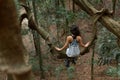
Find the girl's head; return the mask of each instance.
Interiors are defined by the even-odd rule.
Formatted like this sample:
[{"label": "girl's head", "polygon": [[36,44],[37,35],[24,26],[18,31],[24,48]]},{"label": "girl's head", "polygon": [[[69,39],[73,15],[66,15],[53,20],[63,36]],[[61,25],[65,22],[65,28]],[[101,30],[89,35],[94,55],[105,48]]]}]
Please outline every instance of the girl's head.
[{"label": "girl's head", "polygon": [[79,27],[75,25],[72,25],[70,28],[70,32],[75,36],[79,36],[80,34]]}]

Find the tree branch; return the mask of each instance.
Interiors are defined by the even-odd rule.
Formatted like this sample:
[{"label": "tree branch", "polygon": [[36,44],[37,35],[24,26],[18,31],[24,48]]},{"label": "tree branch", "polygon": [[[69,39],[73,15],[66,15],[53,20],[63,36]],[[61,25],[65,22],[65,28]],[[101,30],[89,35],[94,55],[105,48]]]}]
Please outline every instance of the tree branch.
[{"label": "tree branch", "polygon": [[[99,18],[99,20],[108,30],[114,34],[119,38],[120,38],[120,25],[117,21],[113,20],[110,16],[111,13],[107,14],[105,14],[100,17],[102,18]],[[74,0],[74,2],[86,12],[90,15],[93,16],[97,13],[101,12],[99,11],[92,6],[87,0]]]}]

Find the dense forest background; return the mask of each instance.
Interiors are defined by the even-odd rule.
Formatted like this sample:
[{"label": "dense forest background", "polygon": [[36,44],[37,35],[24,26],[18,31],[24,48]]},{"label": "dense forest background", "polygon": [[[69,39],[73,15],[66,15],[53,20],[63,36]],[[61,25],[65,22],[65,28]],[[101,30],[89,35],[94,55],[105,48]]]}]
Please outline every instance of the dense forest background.
[{"label": "dense forest background", "polygon": [[[120,60],[120,52],[119,35],[107,27],[105,27],[109,25],[103,25],[104,21],[103,21],[98,18],[103,15],[107,15],[114,20],[119,23],[120,18],[120,0],[85,0],[92,4],[96,9],[101,11],[103,10],[103,14],[102,12],[98,12],[101,16],[96,17],[90,14],[89,8],[84,10],[84,8],[79,6],[79,2],[78,4],[77,1],[81,1],[82,3],[82,0],[25,0],[14,0],[16,9],[17,9],[17,18],[20,23],[21,29],[22,41],[28,53],[28,55],[25,54],[26,59],[29,64],[32,65],[32,74],[34,78],[34,80],[108,80],[119,80],[120,74],[120,68],[119,64]],[[95,36],[93,43],[90,44],[89,50],[82,55],[80,55],[77,61],[77,65],[72,65],[68,68],[67,69],[64,65],[64,57],[65,51],[61,52],[58,52],[53,49],[55,45],[56,46],[62,47],[65,42],[66,36],[70,35],[69,29],[72,24],[74,24],[78,25],[81,33],[81,37],[83,38],[83,42],[85,43],[94,39],[92,38]],[[5,73],[1,72],[1,77],[0,75],[1,80],[13,80],[10,76]],[[109,12],[113,11],[113,13],[109,14],[108,15],[107,11]],[[84,51],[84,50],[81,46],[81,50]],[[96,29],[96,33],[94,33],[95,28]],[[16,79],[14,80],[18,80],[20,79]],[[105,9],[106,12],[104,12]]]}]

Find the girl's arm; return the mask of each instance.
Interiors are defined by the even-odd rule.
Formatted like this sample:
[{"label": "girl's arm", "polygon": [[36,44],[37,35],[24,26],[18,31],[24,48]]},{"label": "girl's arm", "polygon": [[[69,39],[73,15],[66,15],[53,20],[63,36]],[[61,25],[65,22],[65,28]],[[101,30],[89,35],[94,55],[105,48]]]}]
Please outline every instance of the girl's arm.
[{"label": "girl's arm", "polygon": [[58,51],[61,51],[67,48],[71,40],[71,37],[69,35],[66,39],[66,41],[63,47],[61,48],[56,47],[54,48]]},{"label": "girl's arm", "polygon": [[83,47],[89,47],[87,46],[91,43],[90,42],[86,42],[88,43],[84,44],[81,37],[78,38],[79,44]]}]

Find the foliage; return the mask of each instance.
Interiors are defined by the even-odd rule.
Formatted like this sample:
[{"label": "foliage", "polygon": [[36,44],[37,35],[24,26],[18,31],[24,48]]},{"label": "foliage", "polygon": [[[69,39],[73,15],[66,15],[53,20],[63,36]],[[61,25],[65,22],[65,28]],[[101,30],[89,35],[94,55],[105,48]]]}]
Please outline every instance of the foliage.
[{"label": "foliage", "polygon": [[[32,56],[31,54],[29,61],[29,62],[32,66],[32,68],[33,72],[40,71],[40,68],[38,60],[39,62],[39,56]],[[43,70],[46,72],[47,72],[53,69],[52,65],[48,64],[44,64],[43,66]],[[44,58],[48,59],[47,56],[42,58],[46,59]]]},{"label": "foliage", "polygon": [[38,57],[34,58],[35,57],[31,56],[30,57],[29,63],[33,66],[32,67],[33,72],[39,71],[40,69],[39,68],[38,61]]},{"label": "foliage", "polygon": [[53,67],[49,64],[45,65],[44,64],[43,69],[46,73],[47,72],[53,69]]},{"label": "foliage", "polygon": [[14,0],[15,2],[16,8],[19,9],[19,5],[18,0]]},{"label": "foliage", "polygon": [[62,72],[64,67],[62,65],[58,66],[55,70],[55,72],[57,80],[59,80],[61,72]]},{"label": "foliage", "polygon": [[[66,7],[63,6],[63,4],[60,4],[58,9],[57,10],[56,12],[55,1],[53,0],[47,0],[43,1],[38,1],[36,5],[39,7],[37,7],[38,9],[37,13],[38,21],[42,27],[47,28],[51,25],[54,24],[56,24],[58,21],[63,27],[63,23],[65,27],[66,25],[65,26],[66,22],[65,20],[67,19],[69,23],[73,23],[77,20],[76,19],[83,17],[81,18],[85,18],[85,16],[87,16],[85,12],[81,11],[82,12],[75,13],[71,10],[67,10]],[[54,15],[58,14],[60,16],[57,20],[56,17],[56,16]]]},{"label": "foliage", "polygon": [[113,67],[112,66],[108,67],[108,68],[105,72],[106,74],[113,77],[114,76],[120,76],[120,66],[116,67]]},{"label": "foliage", "polygon": [[67,69],[68,75],[69,80],[72,80],[74,77],[75,67],[73,66],[71,66]]},{"label": "foliage", "polygon": [[30,29],[22,29],[21,32],[22,35],[27,35],[30,31]]},{"label": "foliage", "polygon": [[[67,68],[68,79],[71,80],[73,80],[74,76],[75,68],[74,66],[69,66],[71,67]],[[63,65],[59,65],[61,66],[56,67],[55,72],[57,80],[59,80],[60,76],[60,75],[63,71],[64,69]]]},{"label": "foliage", "polygon": [[54,2],[55,4],[54,0],[46,0],[44,1],[41,2],[40,0],[37,5],[36,3],[37,7],[38,5],[38,10],[37,14],[38,20],[41,25],[45,25],[42,27],[47,27],[51,25],[54,21],[55,17],[54,19],[55,8],[54,5],[55,7]]},{"label": "foliage", "polygon": [[89,15],[85,12],[82,10],[80,10],[82,11],[76,14],[78,18],[84,19],[88,19],[89,17]]},{"label": "foliage", "polygon": [[116,76],[117,70],[115,67],[110,67],[106,70],[106,74],[110,76]]},{"label": "foliage", "polygon": [[101,30],[99,29],[100,30],[99,33],[96,45],[96,51],[100,56],[104,63],[104,64],[109,63],[107,62],[113,59],[116,59],[117,61],[117,56],[120,55],[120,50],[116,42],[117,42],[117,37],[110,32],[105,28],[101,28]]}]

